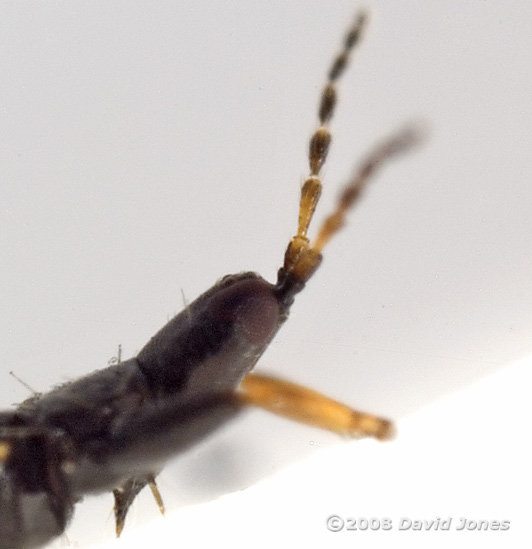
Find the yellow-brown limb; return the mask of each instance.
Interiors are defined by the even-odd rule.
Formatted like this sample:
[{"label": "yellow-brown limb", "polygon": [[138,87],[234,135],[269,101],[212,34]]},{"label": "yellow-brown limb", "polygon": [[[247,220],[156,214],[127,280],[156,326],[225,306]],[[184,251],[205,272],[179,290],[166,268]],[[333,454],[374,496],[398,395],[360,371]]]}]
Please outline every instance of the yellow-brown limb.
[{"label": "yellow-brown limb", "polygon": [[357,202],[364,188],[379,167],[386,161],[410,148],[421,141],[422,131],[418,128],[412,126],[404,129],[393,135],[376,148],[365,158],[352,178],[345,186],[340,196],[336,209],[326,219],[320,229],[312,248],[316,254],[320,254],[327,243],[339,230],[344,224],[346,214]]},{"label": "yellow-brown limb", "polygon": [[159,491],[154,477],[149,478],[149,486],[151,490],[153,496],[158,506],[160,512],[164,517],[165,513],[165,508],[163,500],[161,495]]},{"label": "yellow-brown limb", "polygon": [[318,202],[321,191],[321,186],[317,177],[309,178],[303,187],[299,215],[299,230],[297,235],[293,237],[286,250],[283,269],[293,275],[296,280],[303,283],[309,280],[321,263],[323,249],[332,237],[343,227],[347,213],[354,207],[366,185],[381,165],[395,156],[407,150],[421,141],[423,136],[422,129],[412,126],[404,129],[393,135],[372,151],[363,161],[355,174],[345,186],[342,191],[335,210],[327,217],[321,226],[315,242],[311,245],[306,234],[310,221]]},{"label": "yellow-brown limb", "polygon": [[354,176],[344,188],[336,208],[322,224],[315,242],[311,245],[307,233],[321,195],[322,185],[319,173],[326,159],[331,141],[331,135],[328,128],[329,123],[334,113],[337,98],[336,83],[345,71],[352,50],[358,44],[367,20],[367,15],[361,11],[357,16],[344,41],[342,49],[333,62],[328,74],[328,80],[323,90],[318,113],[320,125],[310,140],[309,149],[309,162],[310,174],[302,186],[299,213],[297,234],[292,238],[285,253],[284,263],[280,273],[278,284],[287,295],[297,293],[312,276],[321,263],[323,249],[331,238],[337,233],[344,224],[346,214],[356,203],[364,187],[381,164],[399,153],[404,151],[419,140],[419,132],[411,128],[402,131],[391,137],[367,156]]},{"label": "yellow-brown limb", "polygon": [[12,445],[8,442],[0,442],[0,465],[6,463],[8,459],[12,452]]},{"label": "yellow-brown limb", "polygon": [[250,372],[242,382],[239,389],[239,398],[246,404],[256,406],[281,416],[306,424],[335,432],[341,435],[346,435],[355,437],[368,436],[383,440],[390,439],[393,435],[393,424],[388,420],[354,410],[313,390],[276,378]]},{"label": "yellow-brown limb", "polygon": [[294,246],[298,246],[305,236],[321,192],[321,182],[319,178],[319,173],[326,159],[331,141],[331,135],[328,129],[328,125],[334,113],[337,98],[336,83],[345,70],[351,52],[359,40],[367,19],[365,12],[360,12],[357,16],[344,41],[342,50],[334,60],[328,74],[328,80],[323,90],[318,111],[319,119],[319,126],[312,137],[309,144],[309,160],[310,176],[305,182],[302,189],[298,230]]},{"label": "yellow-brown limb", "polygon": [[147,485],[149,485],[154,498],[163,517],[165,513],[164,504],[153,475],[147,475],[146,477],[132,478],[127,480],[120,486],[113,490],[115,502],[114,508],[115,520],[115,526],[116,536],[119,538],[124,527],[126,518],[130,507],[140,491]]}]

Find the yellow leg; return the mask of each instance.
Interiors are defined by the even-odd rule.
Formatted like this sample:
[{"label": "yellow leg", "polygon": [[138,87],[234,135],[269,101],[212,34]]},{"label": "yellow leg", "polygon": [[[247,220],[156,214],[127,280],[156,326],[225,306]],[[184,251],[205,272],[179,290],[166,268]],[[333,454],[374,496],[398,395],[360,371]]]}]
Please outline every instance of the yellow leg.
[{"label": "yellow leg", "polygon": [[251,372],[242,382],[239,388],[239,396],[244,403],[259,407],[276,414],[296,421],[332,431],[342,435],[347,435],[356,437],[369,436],[382,440],[387,440],[393,437],[393,424],[388,420],[354,410],[313,390],[280,379]]},{"label": "yellow leg", "polygon": [[160,511],[164,517],[165,511],[164,504],[156,483],[154,475],[148,475],[129,479],[113,491],[115,502],[114,508],[116,537],[120,537],[121,533],[123,529],[128,512],[131,505],[141,490],[148,484]]},{"label": "yellow leg", "polygon": [[164,517],[165,514],[165,508],[164,503],[162,499],[162,497],[159,491],[154,477],[150,477],[148,483],[150,487],[153,496],[158,506],[159,510]]}]

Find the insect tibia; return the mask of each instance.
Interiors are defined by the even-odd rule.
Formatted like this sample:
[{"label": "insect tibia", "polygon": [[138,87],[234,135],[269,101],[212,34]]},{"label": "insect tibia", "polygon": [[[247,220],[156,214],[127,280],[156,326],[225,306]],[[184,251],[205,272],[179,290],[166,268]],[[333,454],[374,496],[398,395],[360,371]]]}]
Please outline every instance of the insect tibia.
[{"label": "insect tibia", "polygon": [[369,436],[381,440],[388,440],[392,438],[394,433],[393,426],[390,421],[364,412],[358,411],[313,390],[281,379],[263,375],[251,373],[242,382],[240,386],[240,397],[244,403],[250,404],[268,410],[285,417],[346,436],[361,437]]}]

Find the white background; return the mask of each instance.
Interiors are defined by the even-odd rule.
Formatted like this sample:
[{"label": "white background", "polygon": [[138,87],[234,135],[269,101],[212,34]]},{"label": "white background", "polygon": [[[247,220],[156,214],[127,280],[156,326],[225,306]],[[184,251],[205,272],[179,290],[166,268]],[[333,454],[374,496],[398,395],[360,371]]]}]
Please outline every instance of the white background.
[{"label": "white background", "polygon": [[[0,258],[0,345],[3,365],[0,380],[0,404],[5,408],[28,397],[28,391],[8,375],[10,369],[38,391],[105,366],[121,343],[126,358],[135,354],[155,331],[182,307],[182,292],[189,301],[227,273],[253,269],[272,281],[296,224],[299,186],[306,174],[306,151],[326,70],[357,7],[351,2],[101,2],[4,2],[0,4]],[[424,408],[532,353],[532,235],[530,230],[532,155],[532,73],[530,66],[532,7],[528,2],[371,2],[372,21],[351,69],[341,83],[341,100],[333,126],[334,144],[326,169],[322,213],[326,212],[359,155],[380,138],[410,119],[427,121],[432,133],[425,147],[386,168],[342,233],[327,250],[322,268],[295,304],[291,318],[261,361],[261,369],[307,384],[354,406],[396,419],[423,417]],[[266,510],[289,498],[295,508],[319,497],[328,473],[344,463],[335,452],[348,452],[351,460],[333,502],[350,498],[355,516],[369,516],[353,479],[373,473],[363,466],[361,444],[339,444],[336,437],[253,411],[186,458],[169,467],[159,482],[168,508],[184,513],[171,520],[186,522],[186,507],[244,488],[291,466],[294,476],[309,456],[315,467],[305,476],[313,497],[282,484]],[[113,537],[110,496],[79,504],[68,540],[82,548]],[[514,460],[522,449],[514,438],[506,436],[507,454],[480,453],[484,466],[498,474],[509,469],[520,479]],[[500,415],[522,423],[507,410],[523,392],[522,367],[493,402]],[[133,509],[128,530],[157,519],[157,511],[147,493]],[[462,440],[456,448],[456,414],[438,434],[455,456],[465,452]],[[424,502],[429,479],[421,474],[405,483],[406,497]],[[472,490],[465,485],[453,504],[431,507],[430,514],[458,516],[459,501]],[[297,529],[301,539],[312,546],[317,518]],[[262,512],[268,531],[295,530]],[[384,468],[394,457],[376,445],[374,459]],[[255,513],[244,492],[234,516]],[[445,456],[432,455],[434,475],[447,466]],[[385,481],[379,489],[384,502],[395,488]],[[495,484],[493,500],[505,503],[513,493],[497,493]],[[176,546],[192,541],[177,528]],[[224,523],[232,534],[240,528],[229,516]],[[205,505],[205,530],[213,518]],[[424,438],[422,427],[411,440]]]}]

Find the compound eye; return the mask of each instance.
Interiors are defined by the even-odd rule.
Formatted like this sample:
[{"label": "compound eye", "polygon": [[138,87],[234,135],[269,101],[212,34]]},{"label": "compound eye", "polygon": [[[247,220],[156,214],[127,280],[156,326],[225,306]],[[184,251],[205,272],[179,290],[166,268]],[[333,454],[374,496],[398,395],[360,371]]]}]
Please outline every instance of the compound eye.
[{"label": "compound eye", "polygon": [[279,322],[279,306],[272,294],[253,294],[241,304],[243,305],[238,309],[237,321],[243,334],[250,343],[259,346],[266,344],[272,336]]},{"label": "compound eye", "polygon": [[213,303],[211,309],[212,316],[218,320],[232,324],[251,344],[261,346],[268,343],[278,326],[281,315],[281,309],[277,299],[274,294],[272,285],[260,279],[248,279],[236,282],[232,285],[222,290]]}]

